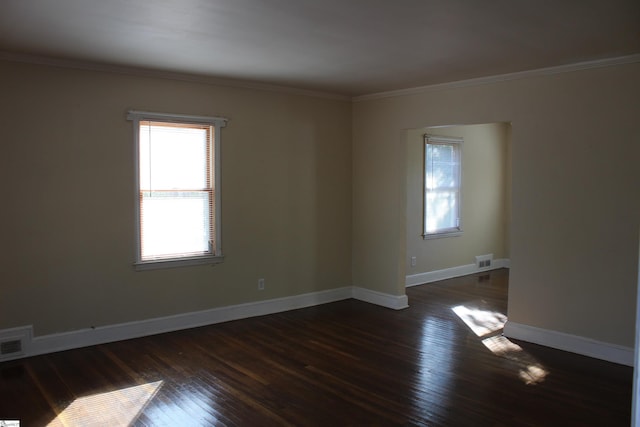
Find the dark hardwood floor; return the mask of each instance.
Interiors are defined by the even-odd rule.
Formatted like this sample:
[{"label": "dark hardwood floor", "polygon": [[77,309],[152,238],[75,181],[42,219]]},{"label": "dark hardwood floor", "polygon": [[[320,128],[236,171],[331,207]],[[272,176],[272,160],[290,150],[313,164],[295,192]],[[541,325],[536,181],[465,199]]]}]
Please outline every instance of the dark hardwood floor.
[{"label": "dark hardwood floor", "polygon": [[272,425],[351,426],[394,425],[417,426],[626,426],[630,425],[632,368],[520,342],[512,342],[500,335],[507,303],[508,270],[497,270],[488,274],[463,277],[407,289],[411,308],[395,311],[354,300],[183,331],[0,363],[0,419],[20,419],[22,426],[128,425],[153,426],[267,426]]}]

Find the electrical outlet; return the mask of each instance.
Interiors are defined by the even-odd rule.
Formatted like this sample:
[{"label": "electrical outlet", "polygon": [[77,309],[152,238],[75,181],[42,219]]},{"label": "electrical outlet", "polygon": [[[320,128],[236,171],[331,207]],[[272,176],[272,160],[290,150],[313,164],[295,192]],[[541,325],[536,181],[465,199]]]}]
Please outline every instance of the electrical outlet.
[{"label": "electrical outlet", "polygon": [[417,261],[415,256],[412,256],[410,260],[410,263],[411,267],[415,267]]},{"label": "electrical outlet", "polygon": [[264,290],[265,284],[265,280],[264,278],[260,278],[258,281],[258,290]]}]

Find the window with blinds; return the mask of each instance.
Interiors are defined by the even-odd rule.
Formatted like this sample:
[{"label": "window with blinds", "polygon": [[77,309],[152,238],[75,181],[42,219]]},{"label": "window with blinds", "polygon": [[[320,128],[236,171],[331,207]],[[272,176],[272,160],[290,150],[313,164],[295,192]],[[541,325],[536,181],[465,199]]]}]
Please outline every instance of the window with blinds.
[{"label": "window with blinds", "polygon": [[424,238],[441,237],[460,234],[462,230],[461,217],[461,204],[462,138],[425,135],[424,228]]},{"label": "window with blinds", "polygon": [[219,218],[219,163],[219,128],[225,125],[225,119],[131,112],[128,117],[134,121],[136,145],[137,169],[137,218],[138,250],[136,266],[142,269],[190,265],[221,261],[221,252]]}]

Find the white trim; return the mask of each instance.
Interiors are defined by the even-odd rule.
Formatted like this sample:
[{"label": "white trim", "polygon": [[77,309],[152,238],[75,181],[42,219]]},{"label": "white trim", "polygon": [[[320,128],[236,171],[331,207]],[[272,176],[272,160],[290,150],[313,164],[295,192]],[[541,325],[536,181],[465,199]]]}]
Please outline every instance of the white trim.
[{"label": "white trim", "polygon": [[[437,233],[425,234],[422,235],[423,240],[431,240],[447,238],[452,237],[458,237],[463,235],[463,231],[461,229],[458,231],[449,231],[451,232],[442,231]],[[454,229],[452,230],[456,230],[458,229]]]},{"label": "white trim", "polygon": [[640,367],[640,256],[638,260],[637,281],[636,310],[635,335],[635,345],[633,382],[632,403],[632,419],[631,423],[632,427],[640,427],[640,371],[639,373]]},{"label": "white trim", "polygon": [[57,58],[4,51],[0,51],[0,60],[31,64],[119,74],[191,82],[226,87],[267,91],[281,93],[355,102],[417,94],[433,91],[450,89],[522,79],[613,66],[631,64],[640,62],[640,54],[634,54],[616,57],[523,71],[423,86],[368,94],[353,97],[341,94],[269,84],[260,82],[244,80],[140,68],[132,66],[119,66],[86,61]]},{"label": "white trim", "polygon": [[32,340],[31,350],[27,356],[32,356],[111,342],[135,338],[203,326],[241,319],[271,314],[333,302],[351,298],[352,292],[350,286],[336,289],[249,303],[228,306],[205,310],[118,324],[85,329],[36,337]]},{"label": "white trim", "polygon": [[404,309],[409,307],[408,303],[408,299],[406,295],[397,296],[379,292],[359,287],[353,287],[353,298],[362,301],[382,306],[388,308],[396,310]]},{"label": "white trim", "polygon": [[32,338],[32,326],[0,330],[0,337],[24,337],[22,353],[2,360],[8,360],[50,353],[152,335],[209,325],[235,320],[299,309],[352,298],[397,310],[408,307],[406,295],[396,296],[351,286],[324,291],[222,307],[212,309],[124,323],[39,336]]},{"label": "white trim", "polygon": [[[224,258],[222,254],[221,203],[221,128],[226,126],[228,119],[223,117],[202,116],[156,112],[129,110],[126,115],[126,119],[133,122],[134,138],[134,150],[135,196],[134,202],[135,208],[136,256],[134,267],[136,271],[171,268],[209,264],[215,264],[223,262]],[[141,248],[142,233],[141,226],[140,183],[140,122],[148,120],[177,123],[195,123],[208,125],[213,132],[209,142],[213,147],[213,151],[208,161],[214,174],[211,178],[214,197],[214,209],[212,213],[214,225],[215,247],[209,247],[210,253],[198,256],[161,259],[153,260],[143,260]]]},{"label": "white trim", "polygon": [[633,366],[634,354],[633,348],[618,345],[599,341],[584,337],[551,330],[544,329],[508,321],[504,328],[504,335],[509,338],[517,339],[541,345],[586,356],[603,360],[628,366]]},{"label": "white trim", "polygon": [[194,123],[211,124],[217,127],[225,127],[227,123],[228,119],[224,117],[190,115],[142,111],[134,110],[128,110],[126,119],[132,121],[157,120],[166,122],[189,123]]},{"label": "white trim", "polygon": [[246,80],[201,75],[127,66],[121,66],[77,60],[57,58],[4,51],[0,51],[0,60],[38,65],[84,70],[126,75],[165,79],[226,87],[257,90],[319,98],[347,101],[351,100],[350,96],[328,92],[304,89]]},{"label": "white trim", "polygon": [[431,144],[464,144],[464,138],[460,137],[449,136],[445,136],[430,134],[424,134],[424,142]]},{"label": "white trim", "polygon": [[211,256],[189,257],[180,258],[162,259],[147,261],[139,261],[134,263],[134,269],[137,271],[142,271],[175,268],[189,266],[208,265],[212,265],[224,262],[224,256],[220,255],[221,256]]},{"label": "white trim", "polygon": [[[463,231],[462,210],[463,191],[462,187],[463,179],[463,155],[464,139],[461,137],[455,137],[426,134],[423,137],[423,159],[424,163],[423,174],[424,179],[423,194],[423,240],[462,236]],[[453,158],[457,157],[457,186],[453,187],[449,187],[449,191],[454,188],[457,189],[456,205],[456,225],[448,228],[440,228],[430,232],[427,231],[428,219],[428,195],[429,191],[428,184],[428,177],[433,175],[433,164],[427,163],[428,147],[434,145],[447,145],[454,148],[454,153]]]},{"label": "white trim", "polygon": [[471,264],[433,271],[420,273],[412,275],[407,275],[405,279],[405,286],[407,287],[419,285],[452,278],[503,268],[510,268],[510,259],[494,259],[490,267],[482,268],[478,268],[476,264]]},{"label": "white trim", "polygon": [[214,250],[217,258],[217,262],[222,262],[223,258],[222,245],[222,211],[221,207],[222,193],[221,164],[222,166],[221,145],[222,140],[221,135],[221,128],[226,126],[227,119],[221,118],[222,122],[218,122],[216,126],[214,126],[213,145],[213,154],[214,158],[209,160],[213,169],[214,209],[213,215],[215,221],[214,225],[215,241],[215,246]]},{"label": "white trim", "polygon": [[634,54],[625,56],[589,61],[575,63],[511,73],[482,77],[450,82],[382,92],[375,93],[353,97],[351,101],[356,102],[387,98],[421,94],[427,92],[442,90],[454,89],[509,81],[564,73],[613,66],[631,64],[640,62],[640,54]]}]

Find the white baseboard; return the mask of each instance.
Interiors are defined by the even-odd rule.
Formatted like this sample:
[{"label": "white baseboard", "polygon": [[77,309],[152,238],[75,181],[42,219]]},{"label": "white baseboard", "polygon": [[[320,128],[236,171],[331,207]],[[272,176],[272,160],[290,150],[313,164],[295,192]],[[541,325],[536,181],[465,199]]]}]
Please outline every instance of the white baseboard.
[{"label": "white baseboard", "polygon": [[137,321],[42,336],[34,337],[30,347],[30,355],[36,355],[71,349],[168,332],[197,327],[229,321],[287,311],[352,298],[352,287],[345,287],[336,289],[262,301],[222,307],[211,309]]},{"label": "white baseboard", "polygon": [[404,309],[409,307],[408,303],[408,299],[406,295],[396,296],[375,291],[359,287],[353,287],[353,298],[359,300],[396,310]]},{"label": "white baseboard", "polygon": [[481,272],[510,267],[510,259],[495,259],[490,267],[484,268],[478,268],[476,264],[471,264],[444,269],[427,272],[411,275],[407,275],[405,281],[405,286],[408,287],[448,279],[468,275]]},{"label": "white baseboard", "polygon": [[33,337],[31,332],[32,326],[0,330],[0,338],[4,336],[13,337],[17,331],[28,331],[23,350],[19,353],[0,359],[4,361],[67,350],[152,335],[258,316],[266,315],[328,303],[352,298],[397,310],[408,307],[406,296],[395,296],[357,287],[345,287],[335,289],[287,297],[211,309],[137,321]]},{"label": "white baseboard", "polygon": [[632,348],[599,341],[583,337],[512,322],[508,321],[504,328],[504,335],[509,338],[517,339],[561,350],[620,364],[628,366],[634,366],[634,349]]}]

